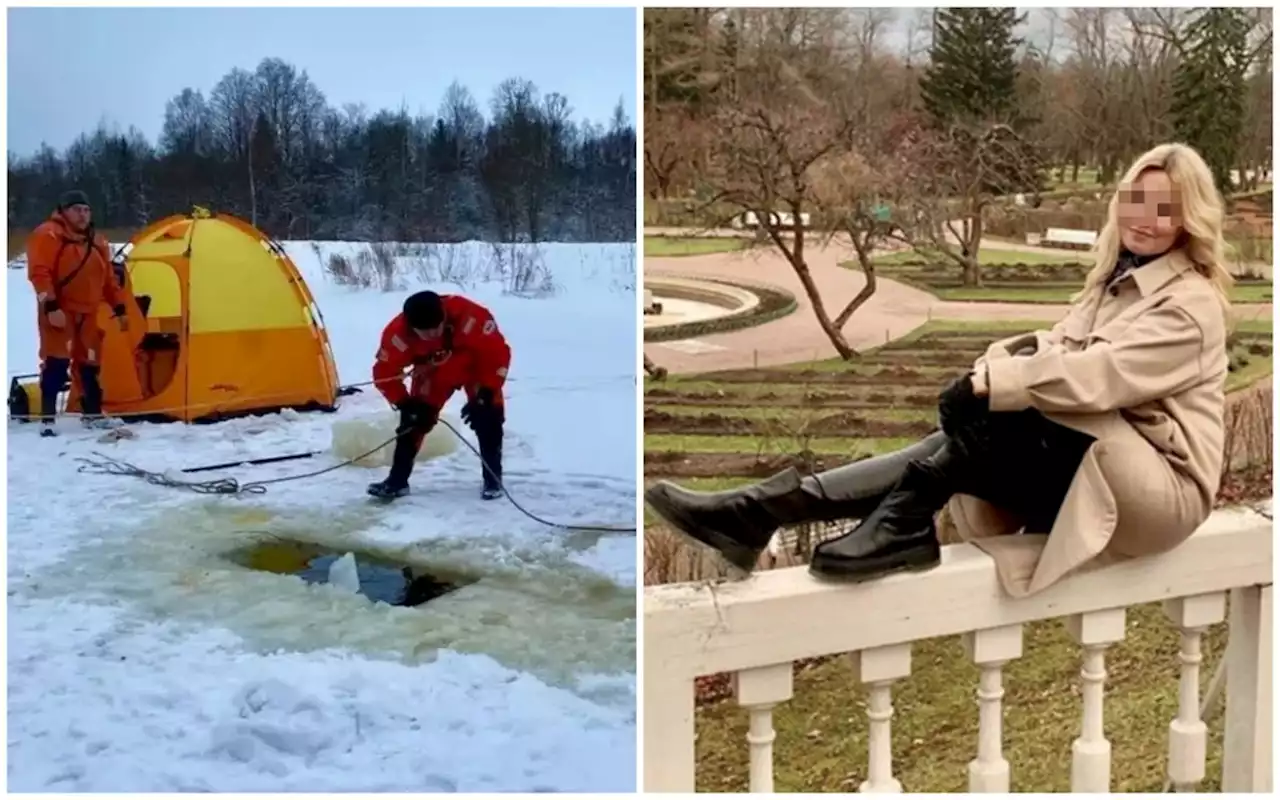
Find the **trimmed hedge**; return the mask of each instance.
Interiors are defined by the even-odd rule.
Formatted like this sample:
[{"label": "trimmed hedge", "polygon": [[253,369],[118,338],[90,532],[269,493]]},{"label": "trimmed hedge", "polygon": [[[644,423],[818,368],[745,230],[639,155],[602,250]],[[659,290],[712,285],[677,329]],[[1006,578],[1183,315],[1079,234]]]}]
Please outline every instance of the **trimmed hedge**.
[{"label": "trimmed hedge", "polygon": [[708,283],[725,285],[752,292],[760,299],[759,304],[747,313],[668,326],[646,329],[644,335],[644,342],[655,342],[674,341],[708,335],[732,332],[765,324],[782,318],[794,312],[798,306],[795,296],[780,288],[741,284],[731,281],[698,277],[697,280]]}]

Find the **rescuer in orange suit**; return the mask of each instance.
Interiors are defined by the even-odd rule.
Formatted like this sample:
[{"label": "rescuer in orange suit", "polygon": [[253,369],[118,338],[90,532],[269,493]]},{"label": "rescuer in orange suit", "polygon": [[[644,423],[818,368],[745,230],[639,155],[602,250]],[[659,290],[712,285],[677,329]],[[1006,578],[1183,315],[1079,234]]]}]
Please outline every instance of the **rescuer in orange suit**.
[{"label": "rescuer in orange suit", "polygon": [[67,379],[72,365],[76,367],[82,394],[83,421],[88,425],[101,425],[103,395],[99,377],[103,333],[98,324],[98,308],[104,301],[110,305],[121,327],[125,329],[125,297],[114,276],[108,242],[96,233],[92,223],[89,199],[83,191],[73,190],[64,194],[52,216],[33,231],[27,242],[28,275],[36,293],[38,312],[42,436],[52,436],[57,397]]},{"label": "rescuer in orange suit", "polygon": [[[505,419],[503,390],[511,357],[510,347],[489,310],[461,295],[441,295],[427,290],[408,296],[401,312],[385,327],[372,372],[376,387],[400,413],[399,431],[405,432],[397,440],[388,479],[368,486],[369,495],[385,499],[399,498],[408,492],[408,480],[425,437],[438,422],[441,409],[455,392],[462,388],[468,399],[461,416],[475,433],[483,463],[483,498],[492,499],[502,496],[502,442]],[[411,370],[408,389],[404,384],[405,370]]]}]

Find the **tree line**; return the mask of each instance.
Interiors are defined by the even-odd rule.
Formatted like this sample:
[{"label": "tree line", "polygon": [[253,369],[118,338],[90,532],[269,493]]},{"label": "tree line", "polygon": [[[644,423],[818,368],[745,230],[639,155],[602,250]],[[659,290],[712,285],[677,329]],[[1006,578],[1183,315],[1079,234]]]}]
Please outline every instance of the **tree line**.
[{"label": "tree line", "polygon": [[[905,113],[945,116],[948,110],[1009,123],[1036,147],[1039,159],[1061,181],[1079,182],[1084,172],[1099,185],[1109,185],[1129,160],[1156,143],[1178,139],[1200,149],[1227,190],[1232,169],[1241,177],[1235,186],[1248,189],[1272,166],[1272,17],[1270,8],[1054,8],[1020,13],[1015,9],[796,9],[767,14],[738,9],[647,9],[644,26],[646,138],[645,145],[646,193],[655,198],[694,189],[693,175],[706,155],[707,129],[685,123],[707,119],[714,103],[733,99],[762,43],[772,47],[777,58],[799,62],[823,57],[838,71],[858,130],[899,126]],[[672,147],[682,137],[688,147]]]},{"label": "tree line", "polygon": [[[842,357],[854,354],[840,331],[876,290],[872,251],[890,244],[927,250],[954,264],[968,286],[981,285],[980,245],[985,223],[997,209],[1039,198],[1052,180],[1111,186],[1129,161],[1158,142],[1184,141],[1202,152],[1226,195],[1236,172],[1245,187],[1271,171],[1271,14],[1257,8],[1135,9],[1076,8],[1036,10],[1038,27],[1028,34],[1028,13],[1011,8],[860,9],[650,8],[644,18],[645,185],[649,198],[697,208],[699,224],[719,226],[748,211],[763,222],[760,234],[787,258],[805,288],[819,322]],[[834,313],[826,308],[808,271],[805,244],[817,236],[846,238],[868,280],[856,298]],[[889,44],[896,25],[905,41]]]},{"label": "tree line", "polygon": [[574,122],[567,97],[554,93],[542,94],[531,81],[511,77],[494,90],[486,116],[469,90],[454,81],[435,115],[412,115],[403,109],[369,112],[362,104],[333,108],[305,72],[279,59],[267,58],[252,71],[232,68],[208,94],[187,87],[167,102],[160,139],[153,144],[132,125],[125,133],[103,125],[78,137],[62,154],[46,144],[34,156],[9,155],[9,230],[29,228],[45,219],[64,191],[79,188],[91,196],[99,228],[133,228],[198,204],[245,218],[275,238],[363,241],[635,241],[636,132],[619,102],[609,123]]}]

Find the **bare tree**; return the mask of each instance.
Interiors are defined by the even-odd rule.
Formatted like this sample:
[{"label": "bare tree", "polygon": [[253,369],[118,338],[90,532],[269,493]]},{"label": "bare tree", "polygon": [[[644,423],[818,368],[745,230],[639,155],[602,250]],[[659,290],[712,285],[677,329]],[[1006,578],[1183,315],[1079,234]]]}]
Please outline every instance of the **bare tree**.
[{"label": "bare tree", "polygon": [[1021,136],[1005,123],[988,122],[968,124],[955,123],[940,131],[916,130],[903,137],[899,160],[910,166],[900,170],[898,181],[912,187],[911,192],[900,199],[899,217],[904,222],[891,236],[913,247],[946,257],[960,268],[965,286],[982,286],[980,248],[987,211],[999,204],[1008,204],[1010,195],[1035,179],[1038,167]]},{"label": "bare tree", "polygon": [[676,104],[659,104],[645,108],[645,126],[644,159],[646,192],[654,199],[670,197],[676,190],[690,185],[689,173],[692,166],[698,162],[705,148],[703,138],[705,124],[692,109]]},{"label": "bare tree", "polygon": [[841,330],[874,289],[874,271],[869,272],[868,288],[833,318],[806,262],[806,243],[813,237],[829,237],[849,216],[848,207],[861,205],[874,173],[858,157],[854,142],[870,140],[865,129],[859,129],[860,107],[831,31],[803,9],[751,10],[740,28],[749,54],[738,53],[736,103],[719,106],[711,117],[712,159],[702,180],[713,190],[712,204],[754,215],[768,241],[782,253],[797,274],[822,329],[843,359],[856,356]]}]

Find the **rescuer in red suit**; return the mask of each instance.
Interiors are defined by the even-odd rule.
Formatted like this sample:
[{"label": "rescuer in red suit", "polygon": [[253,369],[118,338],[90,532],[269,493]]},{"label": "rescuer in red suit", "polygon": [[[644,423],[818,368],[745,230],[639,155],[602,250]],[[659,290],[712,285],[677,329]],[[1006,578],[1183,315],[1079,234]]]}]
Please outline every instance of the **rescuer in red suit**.
[{"label": "rescuer in red suit", "polygon": [[[503,389],[511,357],[510,347],[487,308],[461,295],[441,295],[427,290],[408,296],[401,312],[385,327],[372,373],[378,390],[400,413],[400,436],[397,440],[389,477],[368,487],[369,495],[390,500],[405,495],[417,455],[428,432],[438,423],[440,411],[455,391],[464,390],[468,399],[461,416],[475,433],[483,462],[483,498],[492,499],[502,496],[502,441],[505,419]],[[403,381],[409,371],[409,386]]]}]

